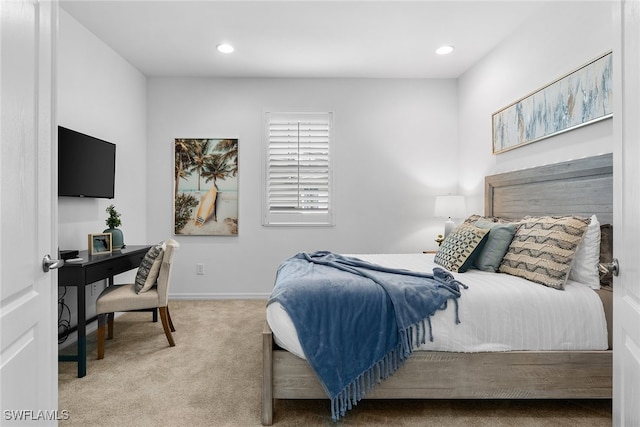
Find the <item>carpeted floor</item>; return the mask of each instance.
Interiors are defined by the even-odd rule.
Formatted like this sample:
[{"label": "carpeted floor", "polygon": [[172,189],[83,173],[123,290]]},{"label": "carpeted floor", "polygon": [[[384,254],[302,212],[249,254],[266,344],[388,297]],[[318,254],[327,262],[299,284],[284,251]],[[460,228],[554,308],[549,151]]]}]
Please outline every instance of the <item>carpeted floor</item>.
[{"label": "carpeted floor", "polygon": [[[212,301],[172,301],[170,307],[176,331],[174,337],[177,347],[169,348],[160,322],[151,323],[151,313],[128,313],[116,319],[114,339],[106,342],[105,359],[96,361],[95,333],[88,336],[89,356],[86,378],[77,378],[77,365],[73,363],[59,363],[59,409],[68,411],[70,419],[59,422],[61,426],[243,426],[259,426],[261,406],[261,334],[265,317],[265,300],[216,300]],[[537,426],[611,426],[611,400],[579,401],[465,401],[362,401],[338,423],[331,422],[328,400],[301,401],[277,401],[275,407],[274,426],[516,426],[520,427]]]}]

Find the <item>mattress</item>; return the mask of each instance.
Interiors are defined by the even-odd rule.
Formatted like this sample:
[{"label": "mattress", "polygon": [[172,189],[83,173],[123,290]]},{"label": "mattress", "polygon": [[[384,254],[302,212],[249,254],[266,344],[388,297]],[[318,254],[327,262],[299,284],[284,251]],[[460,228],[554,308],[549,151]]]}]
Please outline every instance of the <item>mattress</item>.
[{"label": "mattress", "polygon": [[[426,351],[469,352],[531,351],[578,350],[606,350],[608,346],[607,327],[602,301],[593,289],[576,282],[568,281],[564,291],[554,289],[506,274],[469,270],[464,273],[453,273],[456,279],[468,286],[458,300],[460,324],[456,324],[453,303],[448,309],[436,312],[431,319],[434,340],[421,345],[417,350]],[[284,309],[278,302],[267,305],[267,320],[273,332],[275,341],[279,346],[304,359],[304,355],[293,323]],[[434,254],[371,254],[367,255],[350,255],[375,264],[430,273],[437,265],[433,262]]]}]

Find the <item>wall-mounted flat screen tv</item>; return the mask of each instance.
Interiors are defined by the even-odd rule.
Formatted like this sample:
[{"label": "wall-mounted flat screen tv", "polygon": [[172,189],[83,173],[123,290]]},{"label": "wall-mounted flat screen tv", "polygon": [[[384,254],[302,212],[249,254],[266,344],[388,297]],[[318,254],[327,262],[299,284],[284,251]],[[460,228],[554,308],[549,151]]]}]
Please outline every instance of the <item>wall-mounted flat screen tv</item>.
[{"label": "wall-mounted flat screen tv", "polygon": [[58,196],[105,198],[114,198],[115,176],[116,145],[100,139],[66,128],[58,126]]}]

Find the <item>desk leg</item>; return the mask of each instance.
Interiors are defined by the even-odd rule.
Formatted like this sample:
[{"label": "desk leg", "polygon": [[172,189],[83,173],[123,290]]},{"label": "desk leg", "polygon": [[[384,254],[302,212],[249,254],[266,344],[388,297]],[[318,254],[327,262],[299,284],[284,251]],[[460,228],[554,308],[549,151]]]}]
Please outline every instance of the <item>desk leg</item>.
[{"label": "desk leg", "polygon": [[86,374],[86,362],[87,358],[86,339],[86,307],[85,286],[77,286],[77,322],[77,335],[78,339],[77,343],[78,355],[78,378],[84,377]]}]

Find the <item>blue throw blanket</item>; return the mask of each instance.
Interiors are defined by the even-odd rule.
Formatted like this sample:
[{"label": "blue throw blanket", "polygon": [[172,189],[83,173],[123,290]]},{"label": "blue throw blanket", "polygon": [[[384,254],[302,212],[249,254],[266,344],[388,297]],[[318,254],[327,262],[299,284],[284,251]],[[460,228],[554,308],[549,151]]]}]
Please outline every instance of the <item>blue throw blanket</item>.
[{"label": "blue throw blanket", "polygon": [[325,251],[310,253],[300,253],[282,263],[277,272],[275,286],[267,305],[276,301],[280,303],[294,323],[305,357],[318,377],[331,402],[332,417],[335,421],[360,400],[375,385],[394,373],[418,345],[426,340],[426,319],[429,330],[429,339],[432,340],[430,316],[438,310],[446,309],[448,300],[454,300],[458,324],[457,300],[460,296],[460,286],[466,287],[445,270],[435,267],[432,274],[388,268]]}]

